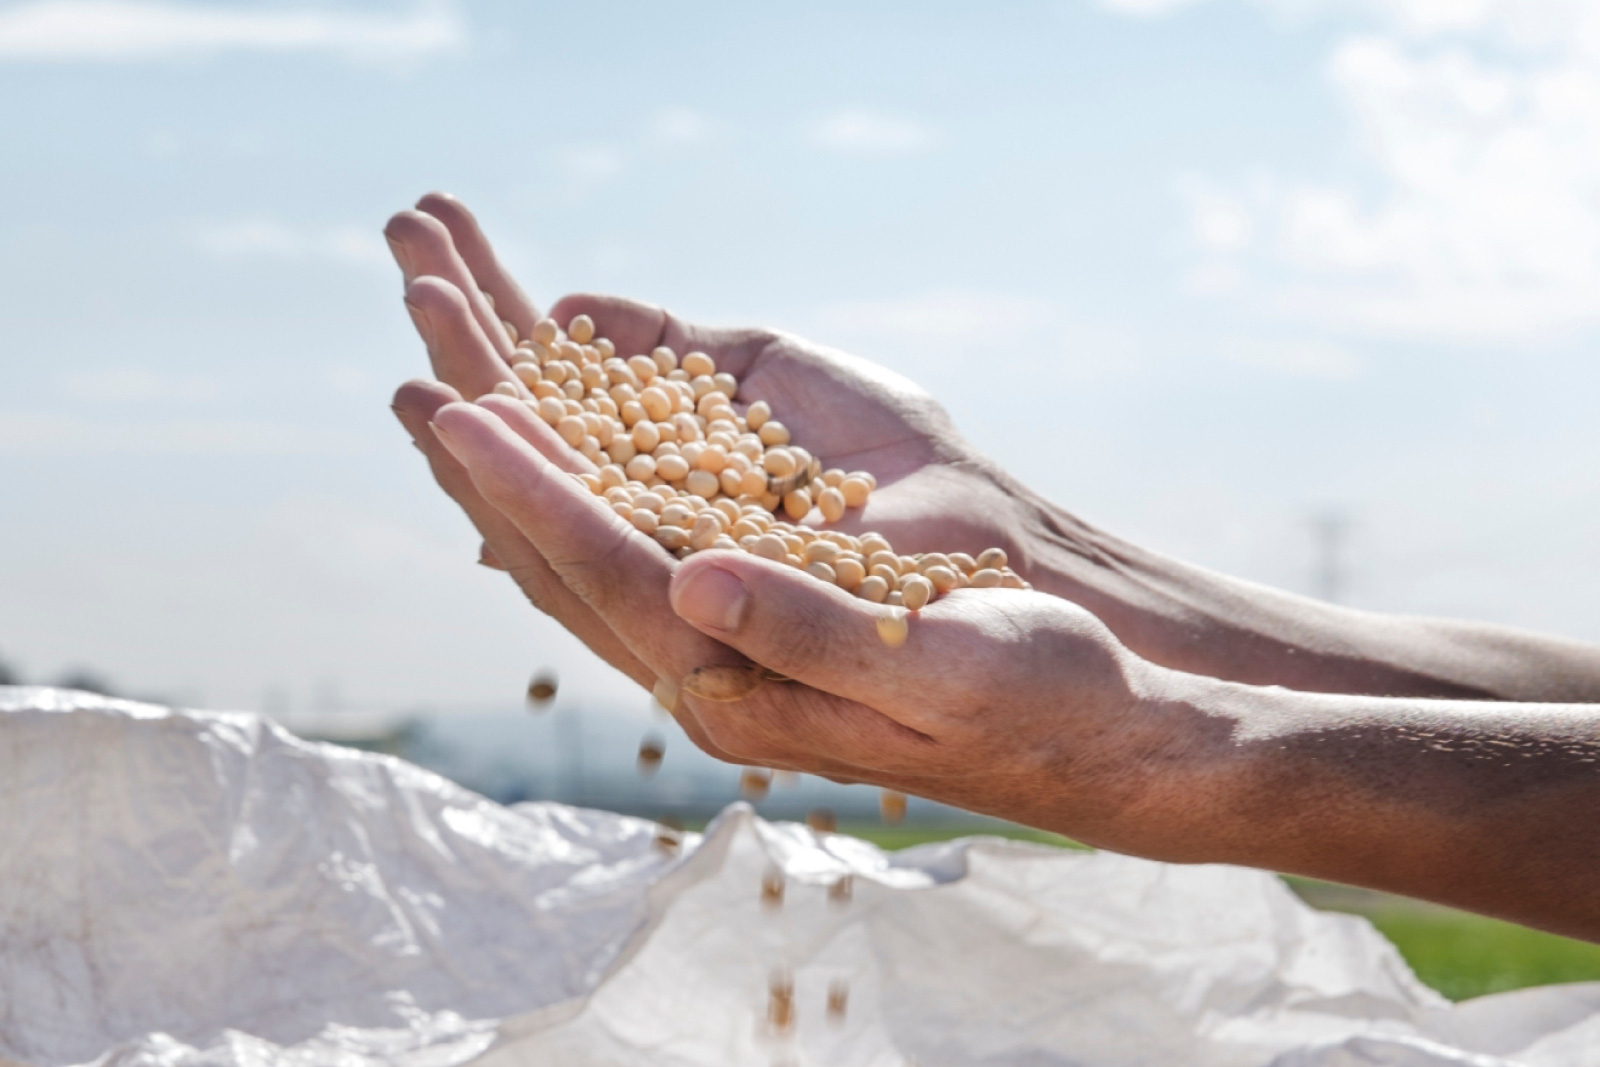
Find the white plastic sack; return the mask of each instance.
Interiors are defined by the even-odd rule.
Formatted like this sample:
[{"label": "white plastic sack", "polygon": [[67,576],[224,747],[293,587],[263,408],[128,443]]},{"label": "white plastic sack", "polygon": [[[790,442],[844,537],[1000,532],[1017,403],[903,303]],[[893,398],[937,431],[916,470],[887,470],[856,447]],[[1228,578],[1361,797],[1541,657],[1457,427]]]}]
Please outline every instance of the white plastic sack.
[{"label": "white plastic sack", "polygon": [[[978,838],[887,855],[856,839],[763,822],[739,804],[672,858],[655,848],[653,823],[553,804],[497,805],[399,760],[299,741],[254,715],[182,712],[58,690],[0,689],[0,1057],[39,1067],[92,1062],[121,1065],[638,1065],[642,1067],[1048,1065],[1579,1067],[1600,1063],[1600,983],[1523,991],[1452,1006],[1416,981],[1391,946],[1363,920],[1310,910],[1269,874],[1225,867],[1183,867]],[[793,973],[796,1024],[775,1034],[766,1021],[769,976],[780,966]],[[762,904],[761,880],[775,865],[787,878],[781,908]],[[827,987],[848,981],[848,1016],[839,1022],[825,1012]],[[827,887],[845,873],[855,876],[849,903],[830,901]]]}]

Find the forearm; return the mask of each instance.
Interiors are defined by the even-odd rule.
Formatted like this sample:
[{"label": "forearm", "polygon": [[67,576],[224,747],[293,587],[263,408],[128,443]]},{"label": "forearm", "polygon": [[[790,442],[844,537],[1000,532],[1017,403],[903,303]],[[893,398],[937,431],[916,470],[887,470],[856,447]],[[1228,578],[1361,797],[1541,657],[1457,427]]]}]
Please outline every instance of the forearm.
[{"label": "forearm", "polygon": [[1245,686],[1166,671],[1151,705],[1167,716],[1186,717],[1192,727],[1181,760],[1171,763],[1165,802],[1185,820],[1193,854],[1180,857],[1268,868],[1415,896],[1583,938],[1600,940],[1600,734],[1600,705],[1539,705],[1339,696]]},{"label": "forearm", "polygon": [[1149,661],[1177,670],[1235,681],[1318,692],[1540,702],[1600,703],[1600,647],[1487,625],[1428,618],[1382,615],[1337,606],[1209,571],[1130,544],[1022,491],[1021,562],[1036,587],[1075,601],[1097,614],[1130,649]]}]

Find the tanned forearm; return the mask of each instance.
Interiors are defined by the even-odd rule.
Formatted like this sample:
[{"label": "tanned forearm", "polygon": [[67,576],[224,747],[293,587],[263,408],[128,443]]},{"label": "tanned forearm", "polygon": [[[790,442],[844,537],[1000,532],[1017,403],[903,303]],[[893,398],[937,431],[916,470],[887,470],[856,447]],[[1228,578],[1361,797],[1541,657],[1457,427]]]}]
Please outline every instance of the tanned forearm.
[{"label": "tanned forearm", "polygon": [[1141,548],[1096,528],[1020,489],[1023,506],[1021,561],[1035,586],[1083,605],[1102,619],[1130,649],[1151,662],[1177,670],[1256,685],[1276,685],[1313,692],[1536,702],[1600,703],[1600,647],[1489,625],[1428,618],[1384,615],[1337,606],[1209,571]]},{"label": "tanned forearm", "polygon": [[1523,704],[1297,693],[1168,672],[1155,706],[1196,726],[1181,763],[1189,772],[1171,775],[1191,793],[1186,810],[1202,810],[1190,832],[1196,859],[1256,866],[1409,895],[1585,939],[1600,941],[1600,754],[1600,705]]}]

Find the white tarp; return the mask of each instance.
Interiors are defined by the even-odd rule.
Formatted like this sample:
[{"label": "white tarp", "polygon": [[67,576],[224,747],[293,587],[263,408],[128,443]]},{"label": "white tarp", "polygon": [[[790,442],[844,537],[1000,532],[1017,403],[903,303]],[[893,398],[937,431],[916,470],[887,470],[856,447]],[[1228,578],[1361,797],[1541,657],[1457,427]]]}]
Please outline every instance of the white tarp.
[{"label": "white tarp", "polygon": [[[887,855],[858,840],[763,821],[738,804],[672,857],[656,847],[653,823],[553,804],[497,805],[402,761],[299,741],[254,715],[177,711],[53,689],[0,689],[0,1057],[37,1067],[84,1063],[225,1067],[328,1064],[636,1065],[640,1067],[1072,1065],[1586,1067],[1600,1062],[1600,983],[1526,990],[1452,1006],[1416,981],[1391,946],[1363,920],[1310,910],[1269,874],[1225,867],[1183,867],[978,838]],[[793,975],[795,1024],[784,1034],[767,1024],[769,979],[780,968]],[[846,1018],[829,1018],[826,992],[833,981],[849,983]],[[762,880],[782,870],[782,906],[762,901]],[[850,900],[831,900],[828,886],[853,874]]]}]

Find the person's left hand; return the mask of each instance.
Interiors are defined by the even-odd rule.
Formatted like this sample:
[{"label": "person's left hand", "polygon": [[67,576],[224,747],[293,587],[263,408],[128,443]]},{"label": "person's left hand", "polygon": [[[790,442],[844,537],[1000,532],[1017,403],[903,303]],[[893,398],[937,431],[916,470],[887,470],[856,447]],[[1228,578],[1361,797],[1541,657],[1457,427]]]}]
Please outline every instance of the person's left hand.
[{"label": "person's left hand", "polygon": [[[914,614],[873,604],[794,569],[742,552],[702,552],[679,562],[556,464],[567,446],[518,399],[489,395],[476,404],[450,403],[435,411],[430,424],[483,501],[517,528],[557,576],[610,630],[640,667],[666,682],[667,701],[691,737],[725,759],[877,784],[1066,833],[1090,843],[1174,859],[1193,838],[1183,828],[1202,806],[1173,770],[1176,754],[1192,749],[1194,717],[1155,698],[1167,674],[1127,652],[1092,614],[1054,596],[1013,589],[957,589]],[[725,672],[738,677],[752,662],[793,680],[762,682],[737,700],[707,699],[687,679]],[[879,638],[878,622],[901,614],[909,626],[904,644],[892,648]]]}]

